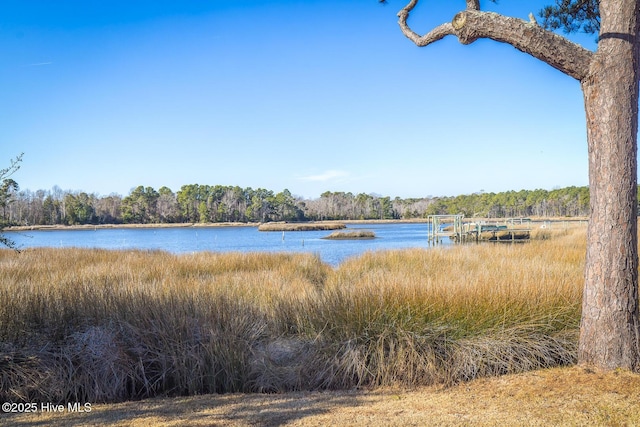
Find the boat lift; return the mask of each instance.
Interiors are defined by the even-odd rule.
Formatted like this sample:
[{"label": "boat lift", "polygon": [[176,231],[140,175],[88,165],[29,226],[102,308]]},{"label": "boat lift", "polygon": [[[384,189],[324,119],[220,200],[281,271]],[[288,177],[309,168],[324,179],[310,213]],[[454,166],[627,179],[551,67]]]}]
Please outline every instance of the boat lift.
[{"label": "boat lift", "polygon": [[[462,221],[465,216],[462,214],[456,214],[452,215],[429,215],[427,218],[427,222],[432,225],[429,231],[428,229],[428,242],[441,243],[443,237],[448,237],[458,241],[462,241],[463,235],[463,225]],[[446,230],[443,227],[444,224],[449,224],[451,223],[454,228]]]}]

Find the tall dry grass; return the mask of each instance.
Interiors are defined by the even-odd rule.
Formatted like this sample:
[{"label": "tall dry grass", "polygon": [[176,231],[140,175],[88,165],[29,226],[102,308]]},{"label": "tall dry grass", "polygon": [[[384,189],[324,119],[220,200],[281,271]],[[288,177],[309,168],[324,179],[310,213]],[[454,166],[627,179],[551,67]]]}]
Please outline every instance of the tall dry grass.
[{"label": "tall dry grass", "polygon": [[584,231],[573,230],[553,239],[518,245],[478,245],[372,253],[347,261],[334,271],[313,255],[241,253],[172,255],[164,252],[63,249],[33,249],[19,254],[0,250],[0,397],[6,401],[70,401],[111,402],[157,395],[177,395],[222,392],[276,391],[399,384],[416,385],[454,381],[575,362],[585,240]]},{"label": "tall dry grass", "polygon": [[383,385],[395,383],[420,384],[438,381],[451,382],[483,375],[493,375],[574,362],[579,320],[584,252],[584,233],[562,232],[563,236],[552,242],[535,241],[524,245],[486,245],[456,246],[439,250],[415,250],[371,253],[345,263],[329,279],[320,297],[307,302],[311,307],[301,307],[299,330],[328,339],[334,359],[336,376],[325,375],[323,386],[342,387],[354,384]]}]

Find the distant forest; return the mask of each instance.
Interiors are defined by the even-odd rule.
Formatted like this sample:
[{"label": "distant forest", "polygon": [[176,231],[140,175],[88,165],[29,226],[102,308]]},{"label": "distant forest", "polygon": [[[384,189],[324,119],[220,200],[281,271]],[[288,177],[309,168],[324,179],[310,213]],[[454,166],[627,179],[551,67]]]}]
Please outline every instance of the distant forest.
[{"label": "distant forest", "polygon": [[392,198],[369,194],[353,194],[349,192],[326,192],[316,199],[305,199],[292,195],[287,189],[278,193],[268,190],[216,185],[184,185],[177,193],[166,187],[156,190],[151,187],[138,186],[125,197],[115,194],[107,196],[68,191],[55,187],[51,190],[22,191],[14,180],[5,180],[0,188],[0,205],[3,225],[51,225],[184,223],[340,220],[409,219],[425,217],[432,214],[463,214],[467,217],[518,217],[587,216],[589,207],[588,187],[570,187],[548,191],[539,189],[491,193],[483,192],[452,197]]}]

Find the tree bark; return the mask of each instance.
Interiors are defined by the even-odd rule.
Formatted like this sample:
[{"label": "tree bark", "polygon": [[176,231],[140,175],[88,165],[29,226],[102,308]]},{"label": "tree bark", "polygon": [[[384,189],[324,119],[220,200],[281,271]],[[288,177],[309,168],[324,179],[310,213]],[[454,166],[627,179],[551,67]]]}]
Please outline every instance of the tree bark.
[{"label": "tree bark", "polygon": [[601,29],[598,49],[591,63],[588,76],[581,82],[585,103],[589,159],[590,215],[588,230],[584,293],[578,358],[580,362],[610,369],[621,367],[631,369],[640,369],[638,297],[637,201],[637,143],[638,121],[638,1],[601,1]]},{"label": "tree bark", "polygon": [[412,0],[398,14],[401,31],[418,46],[425,46],[453,34],[465,45],[479,38],[488,38],[508,44],[545,62],[581,82],[586,110],[589,160],[590,208],[582,315],[578,356],[579,362],[607,369],[620,368],[640,370],[640,325],[638,303],[637,186],[638,81],[640,77],[640,0],[600,0],[600,38],[597,51],[593,53],[552,32],[543,29],[535,23],[479,11],[479,2],[467,0],[467,9],[457,14],[451,23],[444,23],[422,36],[412,31],[407,22],[408,16],[419,0]]},{"label": "tree bark", "polygon": [[523,52],[535,57],[579,81],[587,75],[590,63],[594,53],[561,36],[546,30],[534,23],[515,18],[503,16],[496,13],[484,12],[469,8],[456,14],[451,23],[444,23],[426,34],[421,36],[411,30],[407,22],[410,13],[417,3],[417,0],[413,0],[398,13],[400,28],[405,35],[419,47],[423,47],[435,42],[449,35],[455,35],[462,44],[469,44],[480,38],[487,38],[510,45]]}]

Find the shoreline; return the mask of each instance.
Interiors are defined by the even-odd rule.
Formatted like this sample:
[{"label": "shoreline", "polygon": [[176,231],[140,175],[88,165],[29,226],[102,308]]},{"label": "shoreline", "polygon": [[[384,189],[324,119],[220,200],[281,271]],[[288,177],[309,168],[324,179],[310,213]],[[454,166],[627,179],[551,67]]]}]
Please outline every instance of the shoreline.
[{"label": "shoreline", "polygon": [[258,227],[260,223],[225,222],[227,223],[165,223],[143,224],[100,224],[94,225],[90,224],[82,225],[44,225],[22,226],[13,226],[5,228],[3,232],[22,231],[54,231],[63,230],[67,231],[80,230],[113,229],[130,229],[153,228],[205,228],[228,227]]},{"label": "shoreline", "polygon": [[[109,229],[129,229],[152,228],[205,228],[228,227],[259,227],[262,223],[253,222],[249,223],[239,222],[222,222],[218,223],[164,223],[142,224],[95,224],[75,225],[44,225],[14,226],[6,227],[1,231],[6,232],[31,231],[86,230]],[[391,224],[414,223],[428,223],[427,218],[415,218],[411,219],[381,219],[377,220],[373,219],[363,220],[326,220],[302,222],[293,222],[285,224],[332,224],[338,222],[345,224]],[[578,217],[552,217],[548,218],[530,217],[531,223],[558,222],[579,222],[588,221],[588,218]],[[470,218],[463,218],[464,222],[482,221],[491,222],[505,222],[510,218]]]},{"label": "shoreline", "polygon": [[409,220],[346,220],[342,221],[330,220],[300,222],[280,223],[282,222],[264,223],[250,222],[252,223],[236,222],[204,223],[164,223],[142,224],[95,224],[75,225],[43,225],[21,226],[12,226],[4,228],[2,231],[6,232],[21,231],[31,231],[84,230],[107,229],[128,229],[151,228],[206,228],[229,227],[258,227],[262,224],[287,224],[294,226],[297,224],[335,224],[339,222],[345,224],[374,224],[397,223],[427,223],[426,219],[413,219]]}]

